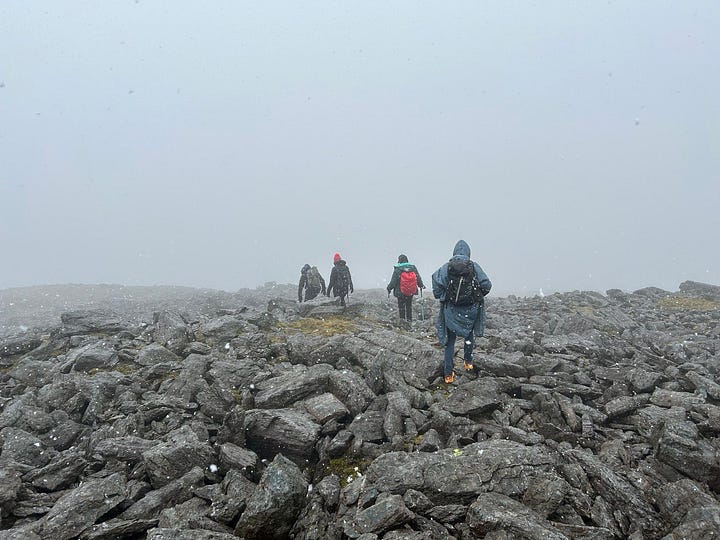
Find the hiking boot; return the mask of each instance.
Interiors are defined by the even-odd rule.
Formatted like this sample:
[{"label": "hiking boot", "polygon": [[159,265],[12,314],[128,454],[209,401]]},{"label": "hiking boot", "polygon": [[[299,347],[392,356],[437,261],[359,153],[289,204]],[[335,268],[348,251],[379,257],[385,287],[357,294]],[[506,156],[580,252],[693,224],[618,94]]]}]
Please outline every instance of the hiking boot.
[{"label": "hiking boot", "polygon": [[454,381],[454,372],[450,372],[452,373],[444,377],[444,382],[447,384],[452,384]]},{"label": "hiking boot", "polygon": [[464,361],[464,367],[466,371],[473,371],[474,369],[474,364],[470,363],[469,363],[466,361]]}]

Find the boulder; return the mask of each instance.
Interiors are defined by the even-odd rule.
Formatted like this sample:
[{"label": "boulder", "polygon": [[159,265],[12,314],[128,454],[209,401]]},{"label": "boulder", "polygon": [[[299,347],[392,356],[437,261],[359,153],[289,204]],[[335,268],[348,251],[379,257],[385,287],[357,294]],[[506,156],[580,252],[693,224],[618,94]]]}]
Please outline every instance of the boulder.
[{"label": "boulder", "polygon": [[366,479],[381,491],[396,494],[404,494],[409,488],[421,492],[436,504],[468,504],[480,493],[492,491],[510,496],[521,496],[535,476],[552,470],[556,459],[545,449],[539,446],[529,447],[511,441],[489,440],[466,446],[462,449],[447,449],[432,453],[420,452],[416,453],[394,452],[381,455],[366,470]]},{"label": "boulder", "polygon": [[247,501],[247,505],[235,528],[235,534],[241,537],[252,538],[285,539],[302,509],[308,489],[308,484],[299,468],[291,461],[281,455],[277,455],[264,472],[256,489]]},{"label": "boulder", "polygon": [[84,334],[114,334],[127,328],[128,324],[124,321],[116,314],[99,310],[78,310],[67,312],[61,314],[62,334],[70,336]]},{"label": "boulder", "polygon": [[141,454],[146,471],[151,483],[154,488],[160,488],[180,478],[194,468],[206,469],[217,460],[212,447],[206,442],[198,440],[197,435],[188,429],[177,431],[168,441],[152,446]]},{"label": "boulder", "polygon": [[271,459],[280,453],[304,467],[312,459],[315,445],[319,437],[320,427],[306,413],[289,409],[251,409],[245,415],[244,429],[246,436],[247,446],[262,458]]},{"label": "boulder", "polygon": [[46,516],[39,521],[33,528],[42,538],[49,538],[65,540],[77,537],[81,533],[91,528],[98,518],[112,511],[126,500],[126,481],[121,473],[115,473],[105,478],[91,479],[83,483],[58,499]]},{"label": "boulder", "polygon": [[164,508],[184,502],[192,497],[194,491],[203,485],[204,473],[201,468],[195,467],[182,477],[164,484],[161,488],[150,491],[119,515],[120,520],[139,520],[156,518]]},{"label": "boulder", "polygon": [[529,540],[568,540],[567,536],[562,533],[546,520],[521,503],[505,495],[497,493],[481,493],[470,506],[467,513],[467,523],[473,532],[484,537],[492,533],[504,532],[509,538],[521,538]]},{"label": "boulder", "polygon": [[134,361],[142,366],[153,366],[159,364],[171,364],[178,363],[181,359],[175,354],[162,345],[158,343],[151,343],[140,349]]}]

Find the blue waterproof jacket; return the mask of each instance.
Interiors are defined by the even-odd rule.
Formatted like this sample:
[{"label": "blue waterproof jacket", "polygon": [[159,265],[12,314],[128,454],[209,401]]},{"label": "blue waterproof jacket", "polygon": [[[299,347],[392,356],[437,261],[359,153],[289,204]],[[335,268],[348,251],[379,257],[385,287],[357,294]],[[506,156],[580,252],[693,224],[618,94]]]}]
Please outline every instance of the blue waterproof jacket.
[{"label": "blue waterproof jacket", "polygon": [[[441,301],[441,305],[436,326],[440,344],[444,346],[447,342],[447,329],[462,337],[482,336],[484,331],[485,311],[484,305],[475,304],[468,306],[458,306],[446,301],[445,295],[448,282],[448,264],[447,262],[432,275],[433,296]],[[473,262],[475,273],[483,295],[487,295],[490,291],[492,286],[491,282],[483,270],[477,263]],[[464,240],[459,240],[455,246],[452,259],[470,259],[470,246]]]}]

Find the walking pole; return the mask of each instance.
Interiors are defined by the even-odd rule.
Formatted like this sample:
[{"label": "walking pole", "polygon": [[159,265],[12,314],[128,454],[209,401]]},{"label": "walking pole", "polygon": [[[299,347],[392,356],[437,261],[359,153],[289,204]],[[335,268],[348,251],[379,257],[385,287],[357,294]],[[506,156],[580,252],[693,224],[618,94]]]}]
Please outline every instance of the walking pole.
[{"label": "walking pole", "polygon": [[421,304],[421,320],[425,321],[424,320],[424,300],[422,292],[422,288],[420,288]]}]

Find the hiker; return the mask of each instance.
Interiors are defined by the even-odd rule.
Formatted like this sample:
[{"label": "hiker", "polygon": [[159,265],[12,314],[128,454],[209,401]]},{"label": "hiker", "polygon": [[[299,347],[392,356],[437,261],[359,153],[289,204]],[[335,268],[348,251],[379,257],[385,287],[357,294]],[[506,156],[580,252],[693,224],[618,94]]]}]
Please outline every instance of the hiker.
[{"label": "hiker", "polygon": [[305,302],[314,299],[320,293],[325,294],[326,289],[326,285],[316,266],[310,266],[309,264],[305,264],[301,270],[301,275],[298,287],[298,302],[303,302],[303,288],[305,291]]},{"label": "hiker", "polygon": [[398,262],[394,267],[393,274],[387,288],[388,296],[392,290],[398,302],[399,318],[412,322],[412,303],[414,295],[418,295],[418,290],[426,288],[416,268],[413,264],[409,263],[406,255],[402,254],[398,258]]},{"label": "hiker", "polygon": [[346,263],[341,257],[339,253],[335,253],[333,258],[334,262],[327,287],[326,294],[329,297],[332,290],[334,297],[340,297],[341,306],[346,306],[345,298],[354,291],[351,275]]},{"label": "hiker", "polygon": [[464,339],[464,365],[466,372],[474,369],[473,356],[474,336],[483,336],[485,316],[484,297],[490,292],[492,284],[480,266],[470,259],[470,246],[464,241],[459,239],[454,248],[453,257],[432,275],[433,296],[441,302],[436,326],[440,343],[445,346],[443,370],[445,384],[454,382],[453,361],[455,340],[458,336]]}]

